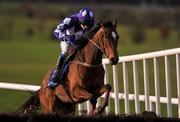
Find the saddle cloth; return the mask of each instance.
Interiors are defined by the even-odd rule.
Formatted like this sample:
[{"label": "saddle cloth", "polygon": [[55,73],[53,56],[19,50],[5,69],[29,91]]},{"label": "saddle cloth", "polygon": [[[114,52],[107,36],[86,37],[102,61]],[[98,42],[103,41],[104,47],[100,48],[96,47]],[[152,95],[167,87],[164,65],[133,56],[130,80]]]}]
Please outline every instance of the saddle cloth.
[{"label": "saddle cloth", "polygon": [[51,72],[48,80],[48,86],[53,89],[55,89],[58,84],[62,83],[62,82],[65,77],[67,73],[69,68],[69,64],[67,63],[66,62],[62,68],[60,75],[60,79],[56,82],[53,82],[51,79],[52,74],[53,76],[54,68]]}]

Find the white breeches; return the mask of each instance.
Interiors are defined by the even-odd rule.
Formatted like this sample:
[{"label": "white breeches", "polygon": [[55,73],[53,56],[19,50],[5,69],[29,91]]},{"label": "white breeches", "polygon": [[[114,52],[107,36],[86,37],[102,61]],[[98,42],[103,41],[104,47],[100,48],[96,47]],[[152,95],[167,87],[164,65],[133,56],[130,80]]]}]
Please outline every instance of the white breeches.
[{"label": "white breeches", "polygon": [[70,47],[71,48],[74,50],[75,50],[79,47],[78,46],[73,44],[74,43],[68,43],[64,41],[61,41],[60,45],[61,49],[61,54],[65,54],[64,55],[68,53]]}]

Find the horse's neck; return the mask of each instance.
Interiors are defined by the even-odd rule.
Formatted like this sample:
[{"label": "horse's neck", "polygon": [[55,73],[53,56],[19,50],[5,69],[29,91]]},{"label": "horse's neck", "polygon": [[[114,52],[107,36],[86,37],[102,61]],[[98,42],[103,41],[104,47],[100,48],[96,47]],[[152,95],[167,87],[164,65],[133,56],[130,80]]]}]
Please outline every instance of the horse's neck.
[{"label": "horse's neck", "polygon": [[[82,60],[82,61],[87,63],[90,64],[95,65],[100,64],[102,63],[102,59],[103,53],[90,41],[89,41],[85,47],[79,52],[81,52],[79,57],[81,58],[80,61]],[[95,35],[92,39],[93,42],[96,43],[99,41],[100,41],[100,37],[95,34]]]},{"label": "horse's neck", "polygon": [[102,62],[102,55],[103,55],[101,51],[91,42],[89,40],[87,47],[86,45],[85,52],[87,53],[83,53],[86,55],[84,55],[86,63],[93,64],[101,64]]}]

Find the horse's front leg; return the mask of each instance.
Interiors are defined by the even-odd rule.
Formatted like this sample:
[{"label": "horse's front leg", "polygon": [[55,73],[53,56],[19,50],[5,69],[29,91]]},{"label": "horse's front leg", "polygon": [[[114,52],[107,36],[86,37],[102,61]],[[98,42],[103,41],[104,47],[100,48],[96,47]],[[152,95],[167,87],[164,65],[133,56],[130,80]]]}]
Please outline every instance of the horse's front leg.
[{"label": "horse's front leg", "polygon": [[[94,109],[92,114],[97,115],[95,114],[99,114],[103,112],[106,106],[108,106],[109,100],[109,98],[110,92],[112,88],[110,84],[105,84],[107,85],[104,85],[99,89],[94,93],[96,93],[90,100],[90,101],[92,105],[92,109]],[[96,103],[98,98],[102,95],[105,94],[104,99],[102,106],[101,106],[97,108],[96,107]]]},{"label": "horse's front leg", "polygon": [[93,96],[89,101],[90,101],[90,112],[87,114],[92,115],[93,115],[94,112],[96,108],[97,101],[97,97]]},{"label": "horse's front leg", "polygon": [[71,93],[71,96],[74,102],[79,103],[85,102],[86,101],[92,98],[93,95],[88,92],[83,88],[79,86],[78,86],[74,88]]},{"label": "horse's front leg", "polygon": [[74,102],[79,103],[84,102],[88,100],[90,100],[91,105],[90,108],[90,112],[87,114],[92,115],[93,115],[93,113],[96,108],[97,98],[93,97],[94,96],[81,87],[77,86],[79,87],[74,88],[73,92],[71,92],[71,96],[74,101]]}]

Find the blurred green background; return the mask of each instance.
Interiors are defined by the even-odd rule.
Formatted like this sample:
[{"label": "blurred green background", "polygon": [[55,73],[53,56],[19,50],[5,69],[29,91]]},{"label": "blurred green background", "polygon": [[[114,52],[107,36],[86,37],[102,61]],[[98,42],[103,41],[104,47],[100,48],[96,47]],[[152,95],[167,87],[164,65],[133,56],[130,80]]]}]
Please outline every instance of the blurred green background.
[{"label": "blurred green background", "polygon": [[[180,47],[180,9],[179,4],[171,4],[171,1],[164,4],[153,2],[142,1],[135,4],[119,2],[111,3],[103,2],[83,2],[85,3],[77,2],[48,2],[43,0],[35,1],[27,0],[19,1],[11,0],[7,1],[3,0],[0,3],[0,81],[7,82],[31,84],[40,85],[41,80],[48,70],[52,69],[55,65],[60,52],[59,43],[52,35],[52,31],[63,18],[77,12],[84,7],[90,7],[94,12],[96,20],[103,19],[118,20],[118,27],[117,29],[120,36],[118,47],[119,57],[123,56],[154,51]],[[0,112],[14,112],[31,94],[27,91],[17,91],[0,89]],[[131,84],[129,84],[132,88]]]}]

